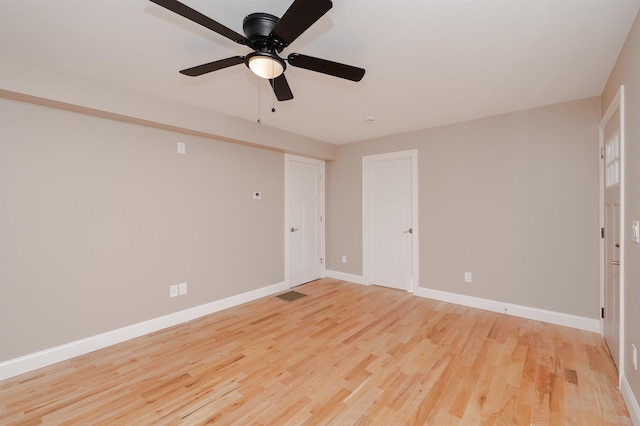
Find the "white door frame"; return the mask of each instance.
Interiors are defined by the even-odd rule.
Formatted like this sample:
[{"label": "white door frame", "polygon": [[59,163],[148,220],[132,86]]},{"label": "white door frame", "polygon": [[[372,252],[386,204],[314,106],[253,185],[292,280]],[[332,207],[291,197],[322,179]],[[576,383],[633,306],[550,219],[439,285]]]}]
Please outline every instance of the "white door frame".
[{"label": "white door frame", "polygon": [[290,163],[293,161],[302,162],[319,165],[321,174],[321,192],[320,209],[321,213],[320,236],[320,249],[322,261],[321,266],[321,277],[325,277],[326,264],[324,260],[326,259],[325,252],[325,179],[325,161],[285,153],[284,157],[285,161],[284,186],[285,186],[284,197],[284,252],[285,283],[288,289],[291,287],[290,278],[290,250],[289,235],[291,226],[289,215],[290,192],[289,191]]},{"label": "white door frame", "polygon": [[[605,142],[604,137],[604,130],[616,111],[619,111],[619,132],[620,154],[620,181],[619,185],[620,195],[620,266],[619,289],[619,358],[618,362],[619,386],[624,373],[625,350],[624,332],[625,328],[624,313],[625,288],[624,284],[625,268],[624,256],[626,243],[625,238],[625,128],[624,85],[622,85],[609,105],[599,124],[599,153],[603,152]],[[605,239],[600,238],[600,291],[601,307],[605,306],[605,264],[606,255],[604,243]],[[604,163],[601,159],[599,170],[599,196],[600,224],[601,228],[605,228],[604,201]],[[604,318],[600,319],[600,332],[604,337]]]},{"label": "white door frame", "polygon": [[418,205],[418,149],[408,150],[375,155],[364,156],[362,161],[363,179],[363,280],[365,284],[371,285],[373,278],[372,250],[370,233],[372,228],[371,223],[371,175],[368,170],[373,163],[407,158],[411,159],[412,201],[412,228],[413,232],[412,245],[412,283],[409,291],[415,293],[419,284],[419,236]]}]

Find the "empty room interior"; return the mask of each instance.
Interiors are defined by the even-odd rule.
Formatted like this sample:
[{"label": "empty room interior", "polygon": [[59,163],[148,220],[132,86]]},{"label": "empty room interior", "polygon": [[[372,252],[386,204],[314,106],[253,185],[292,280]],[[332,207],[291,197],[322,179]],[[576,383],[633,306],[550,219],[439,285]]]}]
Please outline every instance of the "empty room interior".
[{"label": "empty room interior", "polygon": [[441,425],[517,424],[640,425],[640,326],[640,0],[406,1],[253,0],[5,1],[0,2],[0,424],[418,424]]}]

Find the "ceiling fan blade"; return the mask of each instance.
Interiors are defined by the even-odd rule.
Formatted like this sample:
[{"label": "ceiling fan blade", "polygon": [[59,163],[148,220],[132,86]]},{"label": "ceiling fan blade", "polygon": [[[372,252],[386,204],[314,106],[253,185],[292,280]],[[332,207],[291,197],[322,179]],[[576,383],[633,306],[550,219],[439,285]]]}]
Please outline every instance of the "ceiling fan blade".
[{"label": "ceiling fan blade", "polygon": [[154,3],[205,27],[235,42],[243,45],[247,43],[246,37],[234,31],[193,9],[183,4],[176,0],[149,0]]},{"label": "ceiling fan blade", "polygon": [[208,63],[182,70],[179,72],[185,75],[193,77],[202,75],[208,73],[239,64],[244,63],[244,57],[240,56],[236,56],[228,58]]},{"label": "ceiling fan blade", "polygon": [[290,44],[329,10],[333,7],[331,0],[294,0],[294,1],[270,33],[286,45]]},{"label": "ceiling fan blade", "polygon": [[291,53],[287,59],[289,64],[295,67],[298,67],[341,78],[357,82],[362,79],[365,73],[364,69],[348,65],[327,60],[309,56],[296,53]]},{"label": "ceiling fan blade", "polygon": [[284,74],[282,74],[274,79],[269,79],[270,82],[275,94],[278,101],[284,101],[293,99],[293,95]]}]

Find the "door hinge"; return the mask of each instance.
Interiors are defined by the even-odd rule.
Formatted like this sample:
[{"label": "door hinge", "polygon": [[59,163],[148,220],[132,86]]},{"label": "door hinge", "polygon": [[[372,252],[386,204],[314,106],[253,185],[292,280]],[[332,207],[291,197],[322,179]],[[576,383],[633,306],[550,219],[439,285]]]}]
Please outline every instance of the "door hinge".
[{"label": "door hinge", "polygon": [[320,258],[320,263],[323,264],[323,258]]},{"label": "door hinge", "polygon": [[324,221],[323,220],[323,216],[320,216],[320,222]]},{"label": "door hinge", "polygon": [[601,309],[601,318],[604,319],[605,317],[605,310],[603,306]]},{"label": "door hinge", "polygon": [[601,229],[601,238],[605,238],[605,230],[603,226]]},{"label": "door hinge", "polygon": [[605,152],[604,147],[601,147],[600,150],[600,158],[603,159],[605,158]]}]

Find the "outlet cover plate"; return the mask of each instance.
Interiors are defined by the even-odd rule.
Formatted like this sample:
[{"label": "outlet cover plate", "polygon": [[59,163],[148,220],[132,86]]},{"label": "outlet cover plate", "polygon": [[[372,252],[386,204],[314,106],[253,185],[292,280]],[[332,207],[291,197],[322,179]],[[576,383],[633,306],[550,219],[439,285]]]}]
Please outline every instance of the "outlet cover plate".
[{"label": "outlet cover plate", "polygon": [[169,297],[174,297],[178,296],[178,285],[171,285],[169,289]]},{"label": "outlet cover plate", "polygon": [[187,283],[185,282],[181,283],[178,286],[179,295],[182,295],[187,294]]}]

